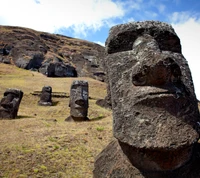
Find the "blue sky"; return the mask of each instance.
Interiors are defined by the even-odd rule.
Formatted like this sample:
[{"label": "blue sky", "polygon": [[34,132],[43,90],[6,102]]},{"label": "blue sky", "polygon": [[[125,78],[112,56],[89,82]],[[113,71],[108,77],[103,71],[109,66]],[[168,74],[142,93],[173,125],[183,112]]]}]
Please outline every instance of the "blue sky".
[{"label": "blue sky", "polygon": [[195,90],[197,97],[200,101],[200,69],[199,65],[200,57],[199,50],[200,52],[200,0],[0,0],[1,7],[0,16],[0,25],[6,25],[28,27],[40,31],[62,34],[68,36],[79,38],[98,43],[103,45],[108,35],[110,27],[117,24],[126,23],[132,21],[157,20],[169,23],[173,26],[181,41],[183,54],[188,62],[192,73]]}]

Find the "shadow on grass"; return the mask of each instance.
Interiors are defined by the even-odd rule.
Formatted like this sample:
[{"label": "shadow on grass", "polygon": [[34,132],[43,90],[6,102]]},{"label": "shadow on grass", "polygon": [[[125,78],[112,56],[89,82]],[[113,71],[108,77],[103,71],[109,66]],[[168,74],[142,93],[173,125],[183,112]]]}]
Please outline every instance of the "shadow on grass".
[{"label": "shadow on grass", "polygon": [[53,101],[52,104],[52,106],[57,106],[59,102],[60,101]]},{"label": "shadow on grass", "polygon": [[96,121],[101,120],[107,116],[97,116],[99,117],[91,118],[90,121]]},{"label": "shadow on grass", "polygon": [[34,118],[34,116],[28,116],[24,115],[20,115],[18,116],[14,119],[19,119],[30,118]]}]

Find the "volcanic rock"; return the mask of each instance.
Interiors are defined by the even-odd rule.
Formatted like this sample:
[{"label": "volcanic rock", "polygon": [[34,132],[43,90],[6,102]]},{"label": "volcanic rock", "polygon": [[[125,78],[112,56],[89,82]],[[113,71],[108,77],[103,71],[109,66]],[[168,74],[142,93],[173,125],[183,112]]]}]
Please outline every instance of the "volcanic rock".
[{"label": "volcanic rock", "polygon": [[[73,76],[98,78],[94,74],[99,71],[104,71],[103,67],[102,62],[104,58],[104,47],[94,43],[87,41],[79,39],[69,37],[57,34],[52,34],[43,32],[39,32],[31,29],[19,27],[5,26],[0,26],[0,62],[9,64],[13,64],[21,68],[29,70],[38,71],[49,77],[69,77]],[[51,68],[55,68],[55,72],[49,75],[53,69]]]},{"label": "volcanic rock", "polygon": [[[111,96],[113,115],[113,130],[116,140],[112,143],[100,154],[95,163],[94,177],[145,177],[149,178],[164,177],[194,177],[195,174],[200,174],[198,171],[191,175],[187,172],[192,172],[195,161],[199,161],[198,152],[194,153],[194,149],[198,146],[200,117],[192,79],[188,64],[181,52],[181,48],[180,41],[173,28],[168,24],[155,21],[145,21],[119,25],[112,27],[106,42],[107,57],[105,59],[106,64]],[[186,170],[187,164],[191,165],[190,170]],[[112,152],[119,156],[110,156]],[[102,160],[106,162],[103,166]],[[183,171],[180,175],[179,169]]]}]

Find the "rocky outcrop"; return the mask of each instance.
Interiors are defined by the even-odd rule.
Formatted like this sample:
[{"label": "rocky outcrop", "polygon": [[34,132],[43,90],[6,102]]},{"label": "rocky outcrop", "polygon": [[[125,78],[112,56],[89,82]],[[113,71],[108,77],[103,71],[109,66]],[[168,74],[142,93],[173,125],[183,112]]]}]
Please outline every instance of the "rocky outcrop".
[{"label": "rocky outcrop", "polygon": [[65,64],[64,64],[61,62],[58,62],[54,63],[45,63],[40,67],[39,71],[48,77],[77,77],[77,72],[75,68],[75,67]]},{"label": "rocky outcrop", "polygon": [[39,32],[34,30],[25,28],[8,26],[0,26],[0,62],[9,64],[13,64],[21,68],[38,71],[49,77],[77,77],[75,76],[84,77],[91,77],[103,81],[105,76],[99,74],[99,71],[104,72],[102,61],[104,58],[104,47],[97,44],[91,42],[56,34],[52,34],[43,32]]},{"label": "rocky outcrop", "polygon": [[193,152],[198,147],[200,117],[191,74],[186,60],[181,53],[181,48],[180,41],[178,37],[171,26],[165,23],[154,21],[144,21],[118,25],[111,28],[109,36],[106,42],[107,57],[105,58],[106,63],[111,96],[113,115],[113,132],[116,139],[106,147],[104,151],[98,156],[95,163],[94,176],[96,178],[106,177],[159,178],[171,177],[182,178],[200,176],[200,169],[195,168],[195,163],[199,161],[199,151]]}]

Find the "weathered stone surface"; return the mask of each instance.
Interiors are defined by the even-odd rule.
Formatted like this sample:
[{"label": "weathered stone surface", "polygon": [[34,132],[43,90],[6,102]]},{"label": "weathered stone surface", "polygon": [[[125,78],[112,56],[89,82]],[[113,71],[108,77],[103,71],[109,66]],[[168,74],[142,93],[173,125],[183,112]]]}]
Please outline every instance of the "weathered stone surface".
[{"label": "weathered stone surface", "polygon": [[[177,169],[173,170],[166,171],[148,170],[142,168],[138,168],[131,163],[131,162],[124,151],[123,143],[121,143],[117,140],[113,140],[97,157],[95,161],[93,173],[93,178],[199,178],[200,176],[200,168],[199,170],[200,158],[199,156],[200,152],[200,144],[197,143],[194,148],[193,152],[194,152],[190,160],[183,166]],[[132,158],[135,160],[139,159],[141,162],[145,161],[146,157],[146,152],[141,152],[140,155],[133,153],[132,154]],[[156,153],[153,155],[159,159],[160,155],[156,155]],[[143,155],[144,160],[141,160],[141,155]],[[165,157],[169,156],[173,156],[171,155],[167,155],[167,153],[166,153]],[[176,156],[180,155],[179,154],[178,151]],[[149,163],[150,167],[152,163]],[[173,159],[173,157],[170,158]],[[164,159],[163,162],[164,164]]]},{"label": "weathered stone surface", "polygon": [[17,89],[7,89],[5,92],[3,97],[0,102],[0,118],[11,119],[15,119],[17,116],[18,111],[21,100],[23,96],[23,92],[21,90]]},{"label": "weathered stone surface", "polygon": [[52,87],[50,86],[45,86],[42,88],[42,92],[40,98],[40,102],[39,100],[38,105],[47,106],[52,106]]},{"label": "weathered stone surface", "polygon": [[70,110],[70,116],[65,120],[68,121],[87,121],[89,120],[87,116],[88,112],[89,103],[88,102],[89,91],[88,90],[88,81],[78,80],[73,81],[73,82],[71,86],[70,93],[70,100],[69,104]]},{"label": "weathered stone surface", "polygon": [[93,178],[143,178],[142,174],[140,172],[137,168],[133,167],[129,160],[124,155],[122,150],[117,140],[114,140],[97,156],[94,167],[95,167],[94,172],[93,170],[94,175]]},{"label": "weathered stone surface", "polygon": [[110,87],[113,113],[113,124],[114,136],[118,141],[123,152],[124,156],[128,158],[133,167],[137,167],[141,171],[160,171],[162,172],[175,170],[185,165],[192,157],[194,146],[199,138],[199,129],[200,117],[192,79],[190,71],[187,62],[181,53],[181,48],[180,41],[178,37],[171,26],[165,23],[149,21],[143,22],[135,22],[116,26],[111,28],[109,36],[106,42],[107,55],[106,60],[107,70]]},{"label": "weathered stone surface", "polygon": [[195,129],[198,125],[199,117],[197,102],[194,91],[191,75],[187,63],[182,54],[169,51],[161,51],[159,48],[153,49],[154,45],[156,46],[157,42],[152,37],[148,36],[149,38],[143,36],[137,39],[134,44],[136,45],[139,40],[141,43],[134,47],[132,51],[128,51],[112,54],[108,56],[107,60],[109,71],[114,121],[114,136],[121,141],[130,145],[140,148],[146,148],[159,149],[163,148],[170,149],[174,149],[192,144],[198,139],[199,135]]},{"label": "weathered stone surface", "polygon": [[106,72],[104,79],[107,84],[107,94],[105,98],[104,99],[100,99],[96,101],[96,104],[100,106],[105,108],[112,109],[111,94],[110,88],[109,77],[107,74],[108,73],[107,70],[108,70],[106,65],[105,64],[105,63],[107,59],[108,58],[105,58],[103,63],[104,65],[104,69]]},{"label": "weathered stone surface", "polygon": [[76,76],[83,77],[89,77],[98,79],[102,80],[102,77],[98,77],[94,74],[99,71],[104,71],[102,64],[104,58],[104,54],[105,48],[97,44],[87,41],[56,34],[52,34],[43,32],[39,32],[34,30],[25,28],[8,26],[0,26],[0,62],[4,63],[13,64],[19,67],[24,69],[38,71],[49,77],[52,75],[46,75],[49,73],[48,69],[49,67],[51,71],[52,63],[59,68],[63,69],[60,71],[56,69],[54,74],[53,72],[54,77],[66,77],[70,76],[67,71],[72,69],[76,69]]},{"label": "weathered stone surface", "polygon": [[56,63],[50,63],[48,67],[47,68],[47,74],[45,74],[49,77],[77,77],[77,73],[76,69],[72,66],[63,64],[63,63],[58,62]]},{"label": "weathered stone surface", "polygon": [[105,81],[106,74],[104,73],[106,72],[101,71],[97,71],[99,72],[95,72],[92,74],[96,77],[94,78],[100,81],[103,82]]},{"label": "weathered stone surface", "polygon": [[132,50],[133,44],[136,39],[144,34],[148,34],[154,37],[157,42],[158,42],[160,50],[165,51],[169,51],[181,53],[181,50],[180,41],[173,28],[169,25],[165,23],[162,23],[158,21],[148,21],[148,23],[147,24],[145,20],[144,22],[133,22],[125,24],[117,25],[111,28],[109,34],[109,35],[106,41],[106,50],[108,54],[125,51]]},{"label": "weathered stone surface", "polygon": [[[181,53],[181,48],[180,41],[174,30],[170,25],[158,22],[159,21],[148,21],[148,23],[144,22],[136,22],[125,24],[117,25],[111,28],[107,39],[105,45],[106,43],[106,55],[113,53],[132,50],[134,41],[139,37],[137,36],[141,36],[144,34],[148,34],[154,37],[158,42],[158,43],[160,50],[167,51],[171,51]],[[107,92],[108,90],[107,95],[105,99],[97,102],[98,105],[105,107],[112,108],[111,95],[109,85],[108,83]],[[107,73],[107,68],[105,64],[105,70]],[[108,80],[108,74],[106,80]],[[103,60],[106,62],[107,59]]]}]

